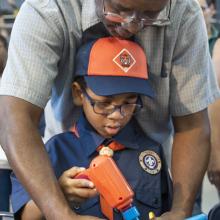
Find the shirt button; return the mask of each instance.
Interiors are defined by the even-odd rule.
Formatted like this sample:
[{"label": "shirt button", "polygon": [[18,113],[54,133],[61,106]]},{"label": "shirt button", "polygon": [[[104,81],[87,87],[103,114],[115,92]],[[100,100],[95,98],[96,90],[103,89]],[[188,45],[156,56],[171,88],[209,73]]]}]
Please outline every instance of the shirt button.
[{"label": "shirt button", "polygon": [[159,201],[158,202],[158,198],[154,198],[153,202],[156,206],[157,205]]},{"label": "shirt button", "polygon": [[79,210],[80,208],[80,206],[76,204],[74,206],[73,204],[73,208],[76,210]]},{"label": "shirt button", "polygon": [[119,210],[116,208],[115,208],[112,210],[116,213],[119,213]]}]

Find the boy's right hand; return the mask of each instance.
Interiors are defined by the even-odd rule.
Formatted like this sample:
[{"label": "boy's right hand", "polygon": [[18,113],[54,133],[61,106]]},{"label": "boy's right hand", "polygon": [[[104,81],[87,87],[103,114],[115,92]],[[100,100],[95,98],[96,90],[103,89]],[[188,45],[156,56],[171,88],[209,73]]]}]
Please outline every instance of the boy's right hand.
[{"label": "boy's right hand", "polygon": [[86,179],[77,179],[79,178],[74,179],[75,176],[81,172],[85,170],[85,168],[79,167],[73,167],[68,170],[64,172],[63,173],[59,179],[59,183],[64,194],[67,199],[70,203],[74,203],[78,204],[83,202],[89,198],[96,196],[98,193],[93,183],[90,181]]}]

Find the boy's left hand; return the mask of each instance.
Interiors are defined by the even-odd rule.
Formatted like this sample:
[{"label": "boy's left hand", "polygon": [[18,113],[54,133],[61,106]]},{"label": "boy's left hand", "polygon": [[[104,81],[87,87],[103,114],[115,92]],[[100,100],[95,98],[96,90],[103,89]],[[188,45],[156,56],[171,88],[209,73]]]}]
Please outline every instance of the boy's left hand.
[{"label": "boy's left hand", "polygon": [[65,196],[69,202],[80,203],[84,202],[87,199],[96,196],[98,192],[97,191],[93,183],[90,181],[86,179],[74,179],[75,176],[81,172],[85,170],[85,168],[77,167],[73,167],[66,171],[65,171],[59,179],[59,183],[63,192]]}]

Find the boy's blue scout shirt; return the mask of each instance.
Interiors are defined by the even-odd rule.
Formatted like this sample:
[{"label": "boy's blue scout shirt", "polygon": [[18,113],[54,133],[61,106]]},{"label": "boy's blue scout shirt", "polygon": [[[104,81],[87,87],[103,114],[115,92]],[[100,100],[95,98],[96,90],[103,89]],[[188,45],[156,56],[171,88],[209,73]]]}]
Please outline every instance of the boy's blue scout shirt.
[{"label": "boy's blue scout shirt", "polygon": [[[22,6],[16,18],[11,35],[7,62],[0,88],[0,95],[6,95],[20,98],[40,107],[44,108],[50,97],[53,111],[49,113],[49,129],[53,135],[60,133],[69,128],[73,122],[77,121],[79,114],[78,108],[72,104],[71,85],[74,77],[75,55],[82,42],[83,33],[88,29],[92,29],[101,22],[96,13],[95,0],[26,0]],[[172,0],[170,20],[167,24],[152,26],[146,28],[135,35],[135,41],[142,46],[147,56],[149,71],[149,79],[157,95],[153,101],[142,96],[145,110],[144,114],[138,115],[137,120],[147,135],[161,144],[165,142],[172,133],[171,117],[188,115],[202,110],[220,96],[209,52],[208,41],[204,19],[200,6],[196,0]],[[168,77],[160,77],[166,73]],[[97,28],[93,33],[97,35]]]},{"label": "boy's blue scout shirt", "polygon": [[[169,209],[171,204],[171,185],[161,146],[144,135],[144,134],[138,126],[135,120],[132,120],[122,129],[120,133],[112,139],[125,146],[126,146],[126,149],[114,152],[113,158],[119,168],[134,191],[135,195],[133,204],[136,206],[141,214],[141,219],[147,220],[149,211],[154,211],[157,216]],[[47,142],[46,147],[54,169],[57,179],[61,176],[63,172],[74,166],[85,167],[87,168],[94,157],[98,155],[97,148],[106,139],[97,134],[82,114],[76,126],[79,137],[77,137],[70,131],[56,135]],[[150,174],[143,169],[139,160],[139,155],[148,149],[156,153],[160,158],[162,162],[162,169],[156,174]],[[30,197],[23,187],[12,173],[12,198],[11,196],[13,210],[16,214],[30,199]],[[72,207],[77,214],[88,215],[103,217],[99,203],[99,196],[89,199],[79,207]],[[123,219],[120,213],[114,212],[115,219]]]}]

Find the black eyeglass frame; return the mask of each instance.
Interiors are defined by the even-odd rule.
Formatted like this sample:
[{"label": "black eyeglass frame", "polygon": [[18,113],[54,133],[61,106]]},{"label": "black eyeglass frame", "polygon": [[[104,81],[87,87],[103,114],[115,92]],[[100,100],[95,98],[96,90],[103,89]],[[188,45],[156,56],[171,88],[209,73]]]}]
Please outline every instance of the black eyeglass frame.
[{"label": "black eyeglass frame", "polygon": [[[107,116],[113,113],[118,109],[119,109],[120,113],[123,117],[127,116],[134,115],[140,111],[143,107],[143,103],[141,97],[138,95],[136,103],[130,103],[119,105],[115,105],[107,103],[109,102],[104,102],[95,100],[89,96],[89,94],[85,91],[87,90],[83,90],[83,93],[87,99],[90,103],[93,108],[94,113],[105,116]],[[112,109],[108,109],[108,112],[98,112],[96,110],[95,105],[99,103],[100,103],[104,104],[105,103],[113,107]],[[125,111],[122,110],[123,106],[130,106],[134,108],[134,112],[133,110],[132,114],[126,114]],[[104,109],[102,110],[104,111]]]}]

